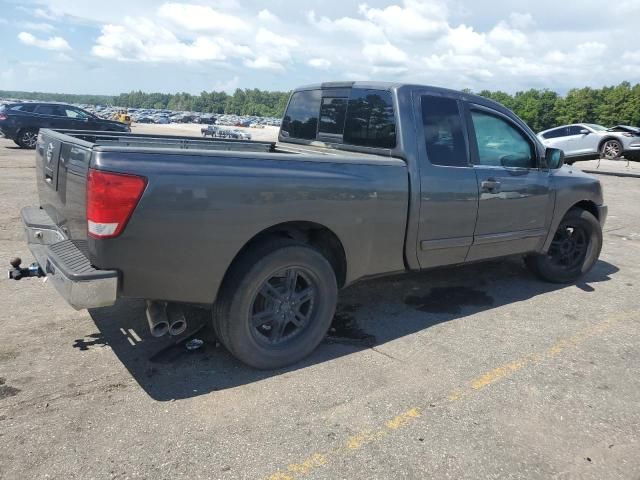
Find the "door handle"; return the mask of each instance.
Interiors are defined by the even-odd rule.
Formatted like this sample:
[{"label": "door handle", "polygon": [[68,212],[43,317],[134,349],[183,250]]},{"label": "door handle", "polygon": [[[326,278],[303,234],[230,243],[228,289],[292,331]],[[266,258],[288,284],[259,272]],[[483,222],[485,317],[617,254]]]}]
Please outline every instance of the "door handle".
[{"label": "door handle", "polygon": [[501,183],[492,178],[487,179],[481,182],[481,187],[483,192],[494,193],[496,193],[500,191],[500,187]]}]

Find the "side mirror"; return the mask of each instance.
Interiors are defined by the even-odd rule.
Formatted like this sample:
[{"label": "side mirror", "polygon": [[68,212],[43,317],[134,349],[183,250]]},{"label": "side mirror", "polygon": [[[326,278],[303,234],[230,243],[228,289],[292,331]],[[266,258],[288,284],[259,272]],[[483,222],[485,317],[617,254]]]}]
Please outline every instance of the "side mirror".
[{"label": "side mirror", "polygon": [[561,168],[564,163],[564,153],[561,149],[553,148],[547,148],[545,152],[545,161],[548,168],[553,170]]},{"label": "side mirror", "polygon": [[587,135],[590,134],[590,131],[586,129],[581,129],[579,133],[583,135]]}]

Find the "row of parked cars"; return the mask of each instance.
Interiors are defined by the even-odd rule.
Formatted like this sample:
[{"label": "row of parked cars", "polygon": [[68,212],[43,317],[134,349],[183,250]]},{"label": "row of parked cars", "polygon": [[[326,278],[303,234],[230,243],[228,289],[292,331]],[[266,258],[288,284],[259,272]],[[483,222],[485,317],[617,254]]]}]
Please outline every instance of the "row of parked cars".
[{"label": "row of parked cars", "polygon": [[[263,117],[243,115],[223,114],[182,111],[176,111],[165,109],[145,109],[129,108],[125,111],[130,117],[132,122],[143,123],[167,124],[172,123],[194,123],[263,128],[268,125],[279,126],[281,122],[281,118],[269,117]],[[111,119],[120,112],[122,108],[107,106],[80,105],[80,107],[93,114],[101,118]]]},{"label": "row of parked cars", "polygon": [[[18,145],[23,148],[35,148],[39,128],[127,132],[131,131],[130,126],[131,122],[164,124],[171,123],[197,123],[213,125],[263,128],[268,125],[280,125],[281,119],[252,116],[244,116],[220,114],[206,114],[190,112],[173,112],[169,110],[131,109],[85,105],[74,105],[55,102],[43,102],[12,100],[0,101],[0,135],[13,140]],[[229,129],[217,129],[203,132],[203,136],[249,140],[252,136],[239,130]]]}]

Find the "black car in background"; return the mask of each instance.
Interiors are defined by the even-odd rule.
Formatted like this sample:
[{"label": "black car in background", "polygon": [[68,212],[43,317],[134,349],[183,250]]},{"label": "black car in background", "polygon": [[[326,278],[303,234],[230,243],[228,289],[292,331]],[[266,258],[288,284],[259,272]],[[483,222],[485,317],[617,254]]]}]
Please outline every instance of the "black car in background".
[{"label": "black car in background", "polygon": [[115,121],[101,119],[82,109],[72,105],[57,103],[16,102],[0,105],[0,131],[6,137],[11,139],[22,148],[35,148],[39,128],[127,132],[131,130],[126,124]]}]

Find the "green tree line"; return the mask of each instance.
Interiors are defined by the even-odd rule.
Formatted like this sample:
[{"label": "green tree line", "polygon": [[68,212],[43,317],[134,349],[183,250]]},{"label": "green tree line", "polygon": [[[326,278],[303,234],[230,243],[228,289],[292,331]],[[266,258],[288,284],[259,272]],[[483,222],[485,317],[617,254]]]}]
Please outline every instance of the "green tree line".
[{"label": "green tree line", "polygon": [[[535,132],[559,125],[576,122],[597,123],[607,126],[622,124],[640,126],[640,84],[633,85],[628,82],[623,82],[618,85],[599,88],[585,87],[571,90],[564,96],[547,89],[531,89],[511,94],[500,91],[481,90],[479,95],[496,100],[512,110],[531,126]],[[110,105],[135,108],[149,108],[246,115],[272,116],[279,117],[283,115],[290,92],[267,91],[256,89],[237,89],[233,94],[211,91],[193,95],[186,92],[171,94],[134,91],[114,96],[57,94],[34,92],[0,91],[0,98],[17,98],[47,101],[59,101],[72,103]]]}]

